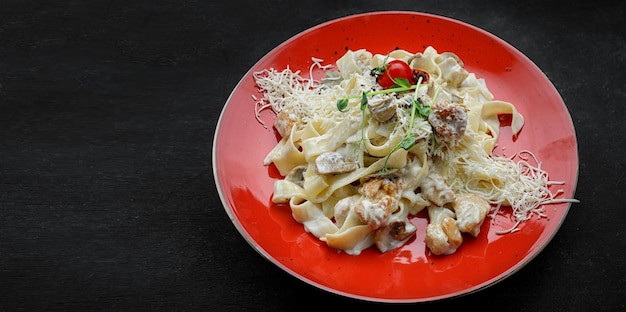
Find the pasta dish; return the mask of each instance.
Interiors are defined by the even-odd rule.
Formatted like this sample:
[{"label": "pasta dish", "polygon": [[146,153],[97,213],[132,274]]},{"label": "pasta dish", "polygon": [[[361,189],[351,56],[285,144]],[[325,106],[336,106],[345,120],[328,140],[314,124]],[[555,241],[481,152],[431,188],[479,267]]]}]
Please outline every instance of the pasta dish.
[{"label": "pasta dish", "polygon": [[[277,115],[273,125],[281,138],[264,160],[264,165],[274,165],[284,178],[275,181],[272,202],[290,207],[293,218],[308,232],[331,247],[351,255],[358,255],[367,248],[374,247],[384,253],[404,245],[418,230],[410,219],[422,211],[429,217],[424,242],[433,255],[453,254],[465,240],[478,236],[485,219],[498,213],[501,208],[510,207],[516,225],[502,234],[517,231],[522,223],[533,216],[543,217],[544,205],[576,201],[558,198],[562,191],[551,191],[551,185],[563,183],[551,181],[531,151],[518,151],[512,158],[493,154],[500,132],[502,116],[509,116],[512,135],[518,135],[524,124],[524,118],[512,103],[495,99],[484,80],[466,70],[462,60],[452,52],[439,53],[431,46],[416,53],[398,49],[386,54],[374,54],[364,49],[354,51],[349,50],[332,65],[323,65],[322,60],[313,58],[307,79],[300,71],[268,69],[253,74],[262,97],[256,100],[255,112],[260,123],[259,112],[269,108]],[[323,79],[315,80],[312,73],[315,68],[325,71]]]}]

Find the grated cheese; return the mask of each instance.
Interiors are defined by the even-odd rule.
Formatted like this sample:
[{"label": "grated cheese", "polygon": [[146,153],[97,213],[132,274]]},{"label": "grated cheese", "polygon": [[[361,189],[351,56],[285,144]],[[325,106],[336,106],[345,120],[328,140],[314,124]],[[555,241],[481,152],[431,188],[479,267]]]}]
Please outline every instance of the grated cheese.
[{"label": "grated cheese", "polygon": [[546,217],[544,205],[569,202],[578,203],[576,199],[556,199],[564,191],[560,189],[552,192],[549,186],[563,184],[563,181],[550,181],[547,171],[541,169],[541,164],[533,153],[527,150],[520,151],[511,157],[505,157],[497,155],[486,155],[483,148],[470,148],[467,140],[473,136],[465,136],[464,147],[455,149],[444,162],[442,166],[446,172],[445,176],[449,177],[448,182],[453,190],[474,193],[489,201],[495,208],[491,216],[492,222],[502,206],[510,206],[515,223],[511,228],[505,231],[496,232],[500,234],[516,232],[519,224],[528,220],[534,215],[540,218]]},{"label": "grated cheese", "polygon": [[270,109],[276,114],[288,107],[291,114],[295,114],[306,122],[312,118],[314,114],[319,114],[321,110],[310,107],[314,103],[332,103],[336,101],[337,97],[332,89],[327,89],[317,88],[320,82],[313,79],[313,72],[316,67],[322,70],[329,70],[334,65],[322,65],[323,60],[318,58],[313,57],[309,72],[309,78],[303,78],[300,74],[299,70],[294,72],[288,67],[281,71],[272,68],[253,73],[256,84],[263,97],[259,99],[255,98],[255,117],[266,129],[267,127],[260,117],[260,112],[266,109]]}]

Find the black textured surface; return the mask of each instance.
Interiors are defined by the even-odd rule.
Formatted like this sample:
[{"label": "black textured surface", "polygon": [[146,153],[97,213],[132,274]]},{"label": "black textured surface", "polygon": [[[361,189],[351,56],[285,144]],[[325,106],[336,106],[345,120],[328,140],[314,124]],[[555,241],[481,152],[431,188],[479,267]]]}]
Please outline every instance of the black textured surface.
[{"label": "black textured surface", "polygon": [[[308,309],[333,309],[340,305],[413,311],[456,309],[516,311],[622,311],[626,309],[625,221],[626,183],[624,168],[626,82],[626,8],[623,1],[377,1],[272,1],[267,3],[238,1],[8,1],[0,1],[0,310],[80,310],[175,310],[264,311]],[[222,105],[243,74],[263,55],[288,38],[315,25],[342,16],[376,10],[410,10],[438,14],[473,24],[502,38],[523,52],[545,72],[564,98],[577,132],[580,157],[579,181],[575,197],[582,202],[573,206],[560,230],[545,250],[519,272],[491,287],[463,297],[431,303],[390,306],[347,299],[316,289],[285,273],[256,253],[241,237],[223,210],[212,175],[211,150],[213,135]]]}]

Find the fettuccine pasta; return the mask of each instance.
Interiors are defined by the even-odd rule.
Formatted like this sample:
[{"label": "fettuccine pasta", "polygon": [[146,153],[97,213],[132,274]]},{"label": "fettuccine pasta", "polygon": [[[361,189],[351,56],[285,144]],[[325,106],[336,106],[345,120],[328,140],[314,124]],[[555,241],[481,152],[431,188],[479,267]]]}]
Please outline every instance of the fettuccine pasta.
[{"label": "fettuccine pasta", "polygon": [[[459,58],[451,52],[438,53],[432,46],[416,53],[396,49],[387,55],[373,54],[366,50],[348,51],[332,66],[320,64],[322,60],[313,58],[313,66],[326,70],[326,76],[320,82],[304,77],[288,68],[281,71],[270,69],[255,73],[255,80],[264,97],[257,102],[256,113],[268,107],[277,114],[274,126],[282,138],[265,158],[264,165],[274,165],[285,179],[275,181],[272,202],[288,205],[295,220],[303,225],[304,229],[331,247],[355,256],[373,245],[383,253],[400,247],[413,237],[417,229],[409,219],[426,208],[429,218],[425,243],[433,254],[442,255],[455,252],[465,237],[479,235],[481,224],[493,207],[510,206],[518,223],[525,221],[532,214],[541,214],[544,204],[558,201],[548,188],[551,183],[541,169],[527,161],[515,162],[511,159],[492,155],[500,133],[499,114],[511,115],[511,129],[515,136],[524,125],[524,118],[511,103],[494,99],[484,80],[467,71]],[[378,84],[375,69],[383,69],[392,60],[403,60],[413,69],[428,73],[415,81],[395,80],[396,86],[385,90]]]}]

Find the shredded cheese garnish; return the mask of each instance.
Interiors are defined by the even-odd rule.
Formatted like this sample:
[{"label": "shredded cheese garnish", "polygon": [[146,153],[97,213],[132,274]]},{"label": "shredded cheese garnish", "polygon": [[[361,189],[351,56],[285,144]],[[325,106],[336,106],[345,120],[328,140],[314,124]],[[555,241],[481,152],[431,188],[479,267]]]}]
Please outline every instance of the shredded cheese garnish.
[{"label": "shredded cheese garnish", "polygon": [[323,60],[318,58],[312,57],[312,64],[309,69],[309,78],[304,78],[300,76],[300,71],[292,71],[288,66],[285,70],[279,71],[272,68],[253,73],[259,91],[265,95],[259,99],[254,98],[255,102],[255,116],[258,122],[266,128],[268,127],[260,117],[260,112],[266,109],[270,109],[276,114],[283,110],[286,106],[296,110],[296,114],[303,116],[309,115],[312,111],[306,107],[320,99],[314,99],[311,97],[319,97],[323,95],[319,93],[311,92],[320,82],[313,78],[313,72],[316,67],[322,70],[327,70],[333,67],[333,65],[322,65]]},{"label": "shredded cheese garnish", "polygon": [[578,203],[576,199],[556,199],[564,191],[560,189],[552,192],[549,186],[565,184],[563,181],[550,181],[548,172],[541,168],[541,163],[533,153],[527,150],[523,150],[510,157],[505,157],[497,155],[485,155],[482,148],[471,148],[467,141],[472,136],[468,136],[463,143],[463,148],[457,148],[446,159],[447,176],[451,177],[448,182],[455,191],[462,191],[474,193],[488,200],[495,208],[491,216],[493,222],[502,206],[510,206],[515,223],[509,230],[495,232],[501,234],[516,232],[519,224],[529,219],[534,215],[543,218],[547,217],[544,205],[559,203]]}]

